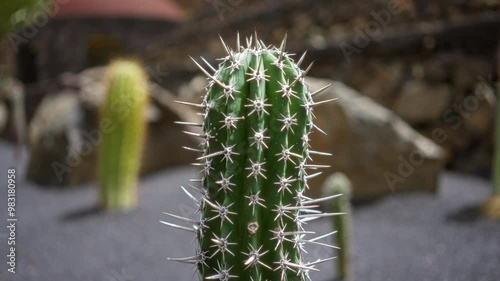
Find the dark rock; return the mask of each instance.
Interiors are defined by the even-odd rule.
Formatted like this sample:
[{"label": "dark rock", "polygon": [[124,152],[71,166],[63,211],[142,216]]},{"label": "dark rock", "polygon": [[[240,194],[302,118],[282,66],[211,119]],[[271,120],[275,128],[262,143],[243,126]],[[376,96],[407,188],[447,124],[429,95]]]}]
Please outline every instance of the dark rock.
[{"label": "dark rock", "polygon": [[90,173],[86,167],[86,162],[77,151],[80,142],[79,131],[82,121],[83,112],[79,107],[79,100],[76,92],[72,91],[64,91],[52,96],[48,96],[44,99],[36,112],[29,129],[29,138],[30,154],[27,172],[27,178],[41,184],[74,184],[80,182],[82,177],[87,179]]}]

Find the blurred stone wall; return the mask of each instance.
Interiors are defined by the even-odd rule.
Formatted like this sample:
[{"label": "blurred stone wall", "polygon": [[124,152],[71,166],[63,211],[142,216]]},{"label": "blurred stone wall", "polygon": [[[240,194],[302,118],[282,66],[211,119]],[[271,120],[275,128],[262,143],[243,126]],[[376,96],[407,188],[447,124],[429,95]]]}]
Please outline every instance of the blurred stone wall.
[{"label": "blurred stone wall", "polygon": [[[288,49],[299,54],[308,49],[307,63],[316,61],[310,75],[342,81],[395,112],[415,128],[445,148],[448,156],[448,167],[457,170],[487,176],[490,172],[494,112],[496,97],[492,88],[499,75],[495,72],[500,24],[500,0],[440,0],[436,1],[418,0],[329,0],[281,0],[277,1],[215,0],[191,8],[191,23],[174,30],[164,43],[151,47],[145,56],[152,65],[159,65],[174,77],[177,72],[196,72],[194,65],[187,58],[189,54],[194,57],[203,56],[210,62],[224,54],[218,36],[226,38],[230,46],[235,47],[236,30],[244,37],[250,35],[256,30],[265,42],[279,44],[284,34],[288,33]],[[175,89],[180,80],[167,80],[165,86]]]},{"label": "blurred stone wall", "polygon": [[49,22],[30,43],[38,46],[37,63],[40,80],[49,80],[54,79],[64,72],[71,72],[76,73],[95,65],[89,65],[90,42],[92,37],[98,36],[115,40],[120,45],[120,49],[111,55],[117,56],[122,55],[130,56],[145,50],[148,45],[156,42],[162,42],[166,36],[174,27],[176,23],[163,21],[146,19],[120,18],[116,19],[104,18],[97,18],[75,17],[73,18],[56,18]]},{"label": "blurred stone wall", "polygon": [[496,99],[493,87],[495,77],[494,68],[494,60],[486,56],[450,52],[434,54],[424,56],[366,57],[355,59],[349,64],[338,65],[339,69],[347,69],[343,71],[315,70],[318,75],[327,73],[335,79],[342,80],[379,103],[392,110],[420,132],[446,149],[449,168],[457,170],[486,176],[490,173],[493,148],[493,128]]},{"label": "blurred stone wall", "polygon": [[289,36],[289,49],[300,51],[307,50],[320,50],[353,38],[359,28],[364,31],[366,24],[374,20],[374,13],[385,19],[382,14],[389,12],[389,18],[373,39],[375,42],[389,35],[404,34],[416,28],[431,32],[434,24],[438,22],[447,22],[451,24],[466,23],[477,18],[488,16],[498,16],[500,0],[438,0],[434,1],[414,0],[280,0],[273,1],[266,0],[208,0],[193,6],[190,12],[191,22],[172,31],[162,43],[148,49],[147,57],[158,62],[169,61],[164,67],[173,69],[192,68],[191,64],[185,58],[190,54],[214,58],[223,54],[223,49],[220,47],[218,33],[234,45],[237,30],[244,36],[251,35],[255,30],[259,31],[259,36],[267,42],[279,43],[286,31]]},{"label": "blurred stone wall", "polygon": [[[279,44],[285,33],[289,33],[287,50],[299,54],[309,50],[304,63],[315,61],[311,76],[333,79],[344,83],[395,112],[420,132],[447,149],[448,167],[461,171],[484,175],[489,175],[493,145],[492,136],[495,96],[491,88],[499,77],[495,71],[500,27],[500,0],[244,0],[198,0],[193,1],[178,1],[187,11],[191,21],[184,23],[161,23],[145,20],[115,19],[54,19],[29,42],[39,49],[35,65],[39,71],[39,83],[32,89],[31,85],[25,85],[30,96],[27,107],[29,117],[43,96],[51,91],[51,82],[64,71],[78,72],[87,67],[88,36],[92,34],[109,34],[117,37],[128,51],[143,59],[152,80],[175,92],[188,82],[198,70],[188,58],[202,56],[211,62],[224,55],[219,39],[219,33],[234,49],[237,30],[242,34],[242,41],[256,31],[266,43]],[[0,49],[0,60],[3,53]]]}]

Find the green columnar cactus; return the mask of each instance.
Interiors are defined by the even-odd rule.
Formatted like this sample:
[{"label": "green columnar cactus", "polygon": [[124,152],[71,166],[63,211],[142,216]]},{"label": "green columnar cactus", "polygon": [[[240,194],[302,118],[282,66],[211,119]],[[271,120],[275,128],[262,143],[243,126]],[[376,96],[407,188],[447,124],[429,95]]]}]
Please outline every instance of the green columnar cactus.
[{"label": "green columnar cactus", "polygon": [[302,58],[297,63],[284,51],[286,39],[279,48],[265,46],[256,36],[247,40],[247,47],[240,47],[238,35],[237,50],[233,51],[223,42],[227,55],[216,69],[211,66],[212,74],[195,62],[208,77],[207,93],[201,105],[181,102],[201,109],[204,120],[201,124],[182,123],[203,128],[201,133],[190,133],[202,138],[201,149],[190,149],[201,153],[199,165],[203,168],[201,179],[193,180],[201,183],[201,188],[193,186],[202,196],[199,200],[187,190],[183,189],[198,204],[200,219],[185,218],[166,213],[170,217],[194,224],[188,227],[167,222],[162,223],[196,233],[199,248],[196,256],[174,260],[195,263],[203,280],[310,280],[308,274],[310,270],[316,270],[315,265],[329,259],[320,259],[308,262],[302,254],[305,244],[327,245],[317,241],[331,234],[306,240],[306,235],[315,233],[303,229],[305,222],[333,214],[323,214],[314,209],[317,203],[330,198],[310,199],[303,194],[307,187],[307,180],[320,173],[308,174],[309,170],[325,167],[306,163],[314,156],[329,154],[309,150],[309,135],[312,129],[318,129],[313,123],[312,107],[327,101],[315,102],[311,98],[326,88],[310,93],[304,79],[309,68],[304,71],[299,68]]},{"label": "green columnar cactus", "polygon": [[148,100],[147,85],[147,78],[141,66],[131,61],[119,60],[112,63],[109,67],[107,75],[108,89],[107,95],[101,109],[101,124],[109,129],[104,132],[99,155],[99,177],[101,201],[102,206],[109,210],[131,210],[137,205],[137,186],[138,176],[141,160],[142,149],[146,128],[145,111]]},{"label": "green columnar cactus", "polygon": [[500,220],[500,95],[497,101],[497,105],[495,125],[495,150],[493,162],[493,169],[492,173],[493,179],[493,194],[486,202],[483,207],[483,212],[485,215],[494,219]]},{"label": "green columnar cactus", "polygon": [[351,280],[350,244],[351,228],[351,213],[350,202],[352,185],[347,176],[342,173],[335,173],[327,178],[323,187],[323,194],[326,196],[334,194],[338,194],[343,195],[331,201],[331,212],[338,213],[343,213],[343,215],[333,217],[333,227],[337,230],[336,241],[339,247],[337,263],[337,268],[338,280]]},{"label": "green columnar cactus", "polygon": [[494,168],[493,172],[494,180],[494,194],[500,197],[500,97],[499,95],[497,102],[496,118],[495,125],[496,126],[495,131],[495,149]]}]

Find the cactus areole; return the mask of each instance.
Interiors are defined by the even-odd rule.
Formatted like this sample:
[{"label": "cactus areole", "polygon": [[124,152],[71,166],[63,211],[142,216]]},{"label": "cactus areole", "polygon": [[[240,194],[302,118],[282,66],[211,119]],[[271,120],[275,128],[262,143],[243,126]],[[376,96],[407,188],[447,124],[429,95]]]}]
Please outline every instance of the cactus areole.
[{"label": "cactus areole", "polygon": [[187,148],[200,153],[198,165],[202,168],[201,178],[193,180],[200,186],[190,185],[190,189],[182,188],[196,203],[198,210],[192,217],[186,218],[166,213],[169,217],[191,225],[161,222],[170,226],[195,233],[198,243],[196,256],[170,259],[195,264],[203,280],[310,280],[308,272],[317,270],[316,265],[329,259],[316,259],[308,261],[303,249],[309,244],[334,247],[319,241],[333,233],[318,235],[304,229],[305,222],[319,218],[338,214],[324,214],[314,209],[319,201],[327,200],[335,196],[313,200],[304,195],[308,179],[317,175],[314,170],[325,166],[309,164],[313,157],[329,154],[311,150],[308,139],[312,130],[320,130],[314,125],[313,107],[326,101],[314,102],[312,97],[328,87],[310,93],[304,78],[310,67],[303,71],[300,67],[303,57],[296,63],[285,51],[286,35],[280,48],[266,46],[255,35],[247,39],[247,47],[240,46],[238,37],[236,51],[231,50],[222,40],[227,55],[216,69],[207,63],[207,70],[195,62],[208,78],[207,91],[202,104],[181,103],[199,108],[204,118],[201,124],[178,122],[182,124],[202,127],[201,132],[190,133],[202,138],[200,148]]}]

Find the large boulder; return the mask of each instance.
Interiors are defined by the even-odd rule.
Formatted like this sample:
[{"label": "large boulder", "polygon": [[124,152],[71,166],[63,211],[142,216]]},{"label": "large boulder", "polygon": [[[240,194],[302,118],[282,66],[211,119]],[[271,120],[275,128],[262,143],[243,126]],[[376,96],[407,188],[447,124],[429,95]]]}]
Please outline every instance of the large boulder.
[{"label": "large boulder", "polygon": [[[28,163],[27,178],[41,184],[67,184],[80,182],[82,178],[89,178],[93,173],[83,166],[87,161],[82,161],[82,155],[78,155],[77,151],[79,130],[83,116],[83,112],[79,105],[77,93],[73,91],[64,91],[55,95],[47,96],[39,106],[30,125],[28,138],[29,138],[30,155]],[[85,155],[85,160],[88,159],[89,155]]]},{"label": "large boulder", "polygon": [[[63,90],[55,94],[45,97],[35,114],[29,129],[29,142],[31,151],[27,174],[28,179],[43,185],[74,185],[96,180],[97,153],[102,137],[106,132],[106,125],[100,122],[98,113],[100,104],[103,102],[106,88],[103,68],[96,68],[85,71],[78,75],[65,74],[62,78]],[[147,174],[169,166],[187,164],[193,161],[194,156],[188,152],[182,151],[181,146],[196,146],[198,142],[194,137],[180,133],[188,128],[174,124],[174,121],[197,122],[200,117],[192,110],[174,103],[174,97],[171,93],[155,84],[150,82],[150,103],[147,111],[148,133],[145,143],[141,169],[141,174]]]},{"label": "large boulder", "polygon": [[393,109],[397,114],[410,124],[415,125],[429,123],[431,124],[440,118],[444,112],[449,106],[452,95],[451,87],[446,84],[442,83],[434,85],[430,85],[423,80],[417,79],[405,83],[402,88],[401,93],[394,104]]},{"label": "large boulder", "polygon": [[[322,175],[310,179],[310,185],[309,195],[316,197],[321,196],[320,188],[326,177],[335,172],[342,172],[350,178],[353,184],[353,200],[371,200],[394,192],[405,191],[419,191],[434,192],[437,187],[438,176],[443,169],[445,153],[443,149],[411,128],[405,121],[389,110],[341,83],[323,79],[306,78],[312,92],[330,83],[331,87],[318,96],[318,100],[324,100],[334,98],[341,100],[316,106],[314,113],[316,117],[315,122],[327,135],[323,134],[316,130],[311,134],[311,145],[313,150],[332,153],[332,157],[312,155],[316,164],[326,164],[332,167],[324,170]],[[197,77],[182,88],[182,97],[186,100],[199,104],[202,100],[200,89],[204,86],[202,78]],[[310,174],[317,172],[311,169]]]},{"label": "large boulder", "polygon": [[332,82],[331,87],[318,96],[319,100],[334,98],[341,98],[337,101],[315,107],[315,124],[324,131],[326,135],[316,130],[311,134],[312,148],[316,150],[332,153],[333,157],[314,156],[315,163],[332,165],[322,175],[311,179],[310,192],[313,196],[319,195],[321,184],[330,173],[337,172],[342,172],[350,178],[353,184],[353,199],[358,200],[370,200],[397,191],[435,191],[438,183],[438,177],[444,166],[444,154],[442,149],[431,140],[419,134],[400,118],[392,112],[341,83],[327,80],[308,78],[308,82],[312,91]]}]

